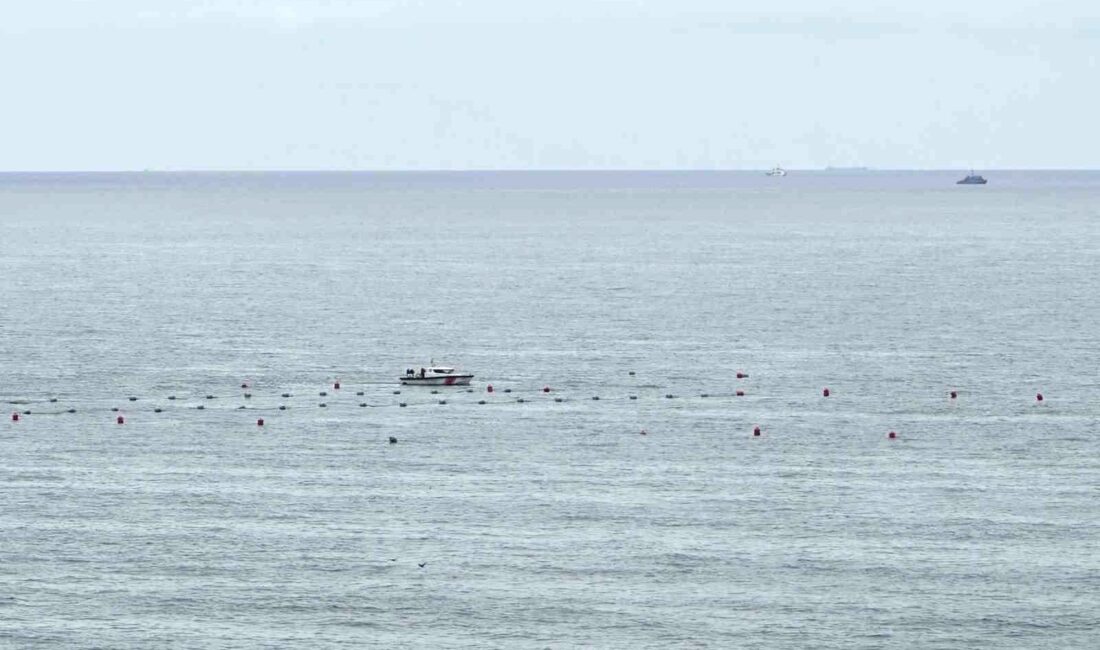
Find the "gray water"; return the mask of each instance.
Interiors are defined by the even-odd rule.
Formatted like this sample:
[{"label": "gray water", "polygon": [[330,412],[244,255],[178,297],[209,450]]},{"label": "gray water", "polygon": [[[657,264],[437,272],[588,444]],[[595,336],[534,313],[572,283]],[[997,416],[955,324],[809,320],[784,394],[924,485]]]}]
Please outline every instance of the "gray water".
[{"label": "gray water", "polygon": [[[985,187],[956,187],[957,172],[796,173],[778,180],[755,173],[620,173],[598,174],[0,174],[0,402],[21,421],[0,420],[0,647],[453,647],[1068,648],[1100,645],[1100,345],[1100,173],[998,172]],[[398,388],[395,375],[434,359],[476,373],[471,389]]]}]

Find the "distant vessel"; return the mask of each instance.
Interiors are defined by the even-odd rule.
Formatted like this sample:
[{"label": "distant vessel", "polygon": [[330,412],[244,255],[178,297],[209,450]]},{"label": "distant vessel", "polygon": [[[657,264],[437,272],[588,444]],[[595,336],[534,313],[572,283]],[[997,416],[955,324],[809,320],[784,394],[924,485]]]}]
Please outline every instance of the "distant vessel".
[{"label": "distant vessel", "polygon": [[986,179],[980,175],[975,175],[972,169],[969,175],[955,183],[962,185],[983,185],[987,183]]},{"label": "distant vessel", "polygon": [[421,367],[418,372],[413,368],[406,369],[405,375],[398,378],[400,383],[404,385],[424,385],[457,386],[469,385],[474,375],[457,371],[452,367],[437,366]]},{"label": "distant vessel", "polygon": [[768,176],[777,176],[781,177],[787,175],[787,171],[783,169],[779,166],[777,166],[772,169],[765,174]]}]

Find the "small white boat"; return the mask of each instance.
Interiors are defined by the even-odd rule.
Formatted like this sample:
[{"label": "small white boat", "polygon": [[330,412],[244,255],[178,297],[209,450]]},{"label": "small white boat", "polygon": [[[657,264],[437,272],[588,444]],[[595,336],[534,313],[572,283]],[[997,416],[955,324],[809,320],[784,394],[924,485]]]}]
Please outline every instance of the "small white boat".
[{"label": "small white boat", "polygon": [[777,176],[781,177],[787,175],[787,171],[780,167],[776,166],[765,174],[768,176]]},{"label": "small white boat", "polygon": [[406,369],[405,376],[398,377],[401,385],[457,386],[467,386],[475,375],[458,371],[454,367],[437,366],[433,365],[426,367],[422,367],[418,369],[410,368]]}]

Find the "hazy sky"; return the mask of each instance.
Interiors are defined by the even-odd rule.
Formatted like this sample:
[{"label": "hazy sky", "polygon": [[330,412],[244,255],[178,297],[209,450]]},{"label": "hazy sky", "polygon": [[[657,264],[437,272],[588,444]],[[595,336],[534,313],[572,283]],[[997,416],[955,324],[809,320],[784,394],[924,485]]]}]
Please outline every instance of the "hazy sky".
[{"label": "hazy sky", "polygon": [[855,165],[894,168],[1100,168],[1100,2],[925,0],[902,10],[871,1],[596,0],[96,0],[8,0],[0,5],[2,75],[0,170],[259,169],[768,168],[778,163],[791,168]]}]

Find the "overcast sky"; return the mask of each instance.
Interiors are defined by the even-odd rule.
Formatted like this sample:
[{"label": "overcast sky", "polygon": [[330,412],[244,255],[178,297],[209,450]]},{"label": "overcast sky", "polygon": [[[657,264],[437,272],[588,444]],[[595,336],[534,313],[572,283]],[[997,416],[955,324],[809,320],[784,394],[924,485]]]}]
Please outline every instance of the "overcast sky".
[{"label": "overcast sky", "polygon": [[1045,2],[925,0],[900,10],[865,0],[753,2],[726,0],[182,0],[8,1],[0,5],[0,55],[2,63],[0,170],[226,169],[605,169],[650,168],[763,169],[778,164],[791,168],[862,165],[883,168],[1100,168],[1100,2],[1082,0]]}]

